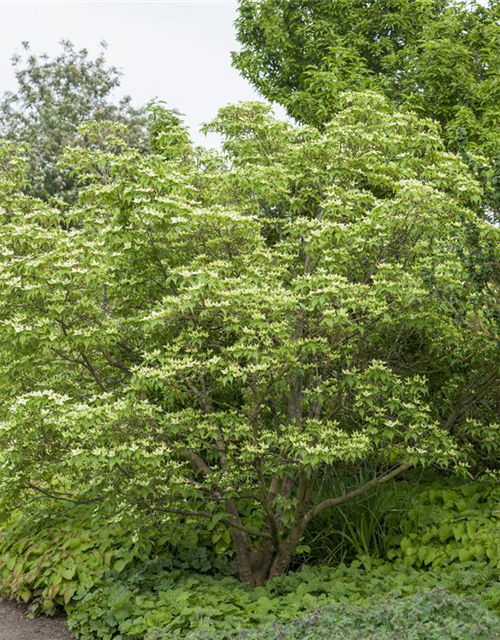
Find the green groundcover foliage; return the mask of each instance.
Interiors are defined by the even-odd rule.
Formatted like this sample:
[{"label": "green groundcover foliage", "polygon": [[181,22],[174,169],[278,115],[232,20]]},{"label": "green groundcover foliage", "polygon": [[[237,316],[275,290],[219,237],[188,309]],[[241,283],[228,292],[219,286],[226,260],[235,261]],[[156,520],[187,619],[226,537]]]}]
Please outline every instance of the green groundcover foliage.
[{"label": "green groundcover foliage", "polygon": [[102,577],[105,572],[112,569],[118,574],[135,561],[149,559],[155,544],[144,537],[134,537],[133,532],[121,524],[107,524],[102,518],[96,519],[92,510],[79,509],[70,515],[55,513],[47,514],[31,514],[31,518],[15,513],[4,526],[0,538],[0,590],[4,595],[26,602],[31,601],[31,611],[49,614],[69,603],[74,597],[92,588]]},{"label": "green groundcover foliage", "polygon": [[[497,512],[500,505],[500,489],[495,482],[466,482],[455,479],[436,478],[421,484],[411,499],[397,535],[390,538],[388,557],[362,556],[348,565],[306,567],[253,589],[234,578],[231,558],[214,550],[201,535],[202,531],[172,529],[166,537],[164,527],[134,527],[132,522],[113,523],[97,517],[89,506],[66,509],[52,505],[52,516],[47,507],[26,517],[16,513],[0,533],[0,579],[4,595],[32,601],[32,612],[66,610],[73,634],[83,640],[171,639],[176,638],[229,640],[244,637],[294,639],[307,627],[313,640],[321,639],[328,630],[347,640],[377,638],[377,634],[416,633],[415,638],[469,638],[496,637],[500,607],[500,531]],[[383,490],[408,497],[410,483],[403,482]],[[338,536],[335,529],[329,532],[333,540]]]},{"label": "green groundcover foliage", "polygon": [[190,571],[202,574],[209,572],[231,573],[231,566],[213,549],[218,546],[209,538],[203,538],[195,527],[185,529],[159,527],[147,521],[139,524],[124,517],[115,522],[111,514],[100,513],[90,506],[71,506],[67,509],[51,501],[42,508],[13,513],[0,529],[0,594],[30,604],[31,613],[53,614],[97,588],[104,576],[110,574],[119,582],[123,573],[154,558],[162,557],[162,569]]},{"label": "green groundcover foliage", "polygon": [[[422,591],[402,599],[396,594],[376,604],[369,603],[364,606],[345,604],[329,605],[306,617],[283,624],[274,624],[252,632],[240,631],[231,636],[235,640],[303,640],[307,638],[318,640],[406,640],[489,640],[500,639],[500,618],[491,612],[477,600],[469,597],[458,596],[437,588],[430,591]],[[191,634],[185,637],[191,640],[216,640],[221,637],[219,632],[201,632],[195,635]],[[161,635],[151,635],[152,639],[166,637]]]},{"label": "green groundcover foliage", "polygon": [[412,504],[404,515],[401,524],[401,535],[392,539],[397,543],[397,548],[389,550],[387,554],[388,558],[403,558],[406,564],[421,567],[432,565],[436,567],[456,562],[478,561],[486,560],[495,563],[499,562],[500,544],[500,492],[497,485],[479,485],[475,483],[461,483],[456,481],[448,482],[439,481],[427,486],[418,492]]},{"label": "green groundcover foliage", "polygon": [[[393,610],[389,620],[398,615],[409,620],[405,628],[409,633],[418,617],[416,638],[441,631],[435,638],[462,637],[498,632],[498,613],[500,609],[500,583],[498,577],[500,546],[500,530],[497,511],[500,504],[500,490],[495,483],[468,483],[441,478],[423,484],[408,505],[408,515],[401,523],[399,534],[390,540],[390,563],[383,559],[364,557],[348,566],[303,568],[298,572],[271,582],[266,588],[250,589],[242,587],[234,578],[195,574],[187,568],[175,573],[158,561],[143,564],[117,579],[112,573],[98,587],[70,606],[70,623],[86,640],[94,633],[111,634],[118,632],[125,637],[139,637],[149,631],[149,638],[158,638],[195,637],[211,637],[228,638],[239,637],[239,630],[256,627],[266,622],[291,620],[330,603],[352,603],[356,606],[346,610],[344,618],[337,622],[339,630],[360,631],[359,604],[363,605],[366,628],[358,637],[371,638],[370,633],[377,633],[377,620],[381,627],[379,633],[389,633],[391,628],[381,612]],[[439,617],[420,589],[431,589],[444,587],[450,592],[478,598],[495,614],[482,615],[480,606],[466,600],[444,600]],[[332,616],[327,615],[311,630],[312,638],[321,637],[322,629],[336,631]],[[307,622],[274,630],[276,637],[292,638]],[[369,601],[391,594],[389,601],[372,606]],[[402,482],[396,489],[404,497],[411,487]],[[402,602],[399,597],[417,593],[415,600]],[[256,632],[256,638],[266,637],[267,630]],[[471,626],[483,621],[485,628]]]},{"label": "green groundcover foliage", "polygon": [[[489,612],[485,617],[498,634],[500,598],[500,586],[497,567],[483,563],[468,563],[453,565],[446,569],[422,571],[402,564],[367,561],[364,567],[357,562],[350,566],[307,568],[272,581],[264,587],[250,588],[233,578],[207,577],[198,574],[184,575],[161,571],[154,565],[143,573],[133,572],[119,581],[112,575],[101,586],[67,608],[70,627],[81,640],[142,638],[164,640],[201,637],[227,639],[245,637],[241,630],[256,630],[262,625],[279,623],[292,634],[295,620],[337,602],[336,612],[344,608],[345,618],[339,623],[355,632],[359,623],[359,606],[367,610],[367,621],[372,625],[377,616],[377,606],[369,616],[371,606],[385,598],[395,600],[394,613],[405,610],[409,618],[424,623],[432,616],[432,607],[426,608],[422,591],[443,588],[451,593],[482,600],[482,606],[471,605],[469,610],[457,611],[468,601],[458,598],[454,615],[449,608],[445,617],[450,624],[453,615],[466,630],[465,622],[477,623],[473,616],[475,612]],[[416,593],[409,603],[399,600]],[[387,601],[379,605],[379,612],[387,606]],[[361,640],[368,640],[370,636],[360,634]],[[326,618],[325,625],[331,624],[332,618]],[[379,622],[384,630],[382,617]],[[312,632],[310,638],[317,640]]]}]

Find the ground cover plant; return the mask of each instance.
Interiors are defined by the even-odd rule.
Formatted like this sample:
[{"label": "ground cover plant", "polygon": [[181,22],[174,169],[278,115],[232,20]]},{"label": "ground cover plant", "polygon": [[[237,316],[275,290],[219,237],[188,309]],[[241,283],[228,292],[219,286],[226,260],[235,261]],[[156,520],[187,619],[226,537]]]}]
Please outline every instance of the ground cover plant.
[{"label": "ground cover plant", "polygon": [[[404,637],[410,640],[468,640],[472,638],[479,640],[493,640],[500,637],[500,618],[492,613],[477,600],[469,597],[458,596],[437,588],[430,591],[419,592],[405,598],[394,596],[377,603],[364,606],[345,604],[330,605],[303,618],[284,624],[273,624],[254,631],[238,631],[231,637],[252,640],[302,640],[306,638],[314,638],[318,640],[330,640],[334,638],[341,640],[399,640]],[[215,640],[221,634],[203,633],[186,637],[191,639],[197,638],[204,640]]]},{"label": "ground cover plant", "polygon": [[[478,562],[459,563],[446,568],[424,570],[406,566],[400,562],[366,561],[349,566],[305,568],[270,582],[265,587],[251,588],[234,578],[164,571],[159,563],[144,567],[141,572],[133,571],[117,580],[113,575],[82,599],[74,601],[68,608],[70,626],[81,639],[141,638],[169,640],[173,638],[217,637],[225,640],[245,636],[242,630],[253,631],[258,638],[263,631],[257,631],[261,625],[281,624],[293,634],[294,621],[336,603],[332,610],[338,611],[343,606],[346,613],[344,625],[354,632],[359,625],[356,618],[362,608],[371,624],[389,601],[394,601],[395,609],[426,621],[432,611],[418,604],[428,591],[439,588],[459,597],[452,606],[457,608],[469,598],[482,601],[480,610],[486,612],[494,630],[498,630],[500,591],[497,565]],[[454,616],[460,616],[460,622],[478,622],[473,618],[474,604],[472,608]],[[445,618],[454,617],[449,608]],[[375,604],[371,620],[368,611]],[[383,618],[378,621],[387,632]],[[325,631],[332,620],[326,619]],[[416,596],[406,603],[405,597]],[[350,612],[346,604],[353,605]]]},{"label": "ground cover plant", "polygon": [[388,558],[403,558],[406,564],[422,567],[447,565],[451,563],[478,560],[497,562],[500,553],[498,524],[500,495],[496,484],[460,483],[455,480],[446,482],[442,481],[429,484],[420,491],[403,518],[402,527],[403,535],[395,539],[399,548],[388,552]]},{"label": "ground cover plant", "polygon": [[[245,629],[259,638],[266,633],[297,633],[310,624],[315,635],[327,630],[358,633],[361,614],[366,623],[365,634],[390,633],[383,620],[392,619],[378,614],[393,612],[408,620],[408,631],[416,626],[418,634],[431,633],[433,623],[444,634],[456,633],[459,639],[471,632],[467,625],[480,617],[484,626],[474,630],[493,634],[500,606],[500,585],[498,578],[500,531],[497,523],[500,492],[496,483],[460,481],[454,478],[425,478],[414,491],[397,535],[389,538],[387,557],[378,557],[376,547],[372,556],[361,556],[349,565],[341,564],[308,566],[257,589],[242,585],[234,576],[230,557],[215,553],[216,541],[211,542],[191,529],[164,531],[148,526],[133,532],[133,522],[110,523],[95,517],[89,506],[62,508],[52,504],[26,518],[17,513],[0,534],[0,575],[4,595],[33,601],[32,610],[50,612],[63,608],[69,615],[70,626],[75,636],[87,640],[121,638],[239,638]],[[380,490],[408,497],[412,482],[401,482]],[[435,600],[441,617],[437,616],[428,600],[429,592],[437,588],[447,590]],[[339,627],[333,625],[329,607],[341,602],[345,616],[339,616],[334,605],[331,609]],[[295,563],[311,562],[311,557],[300,552]],[[335,526],[329,532],[333,542],[339,537]],[[275,627],[258,629],[267,623]],[[415,594],[408,602],[400,600]]]},{"label": "ground cover plant", "polygon": [[[456,626],[457,639],[473,632],[467,625],[482,621],[488,631],[477,628],[473,633],[493,633],[497,627],[500,610],[500,584],[498,577],[500,542],[497,508],[500,504],[500,491],[495,483],[473,483],[441,478],[422,483],[407,508],[408,517],[401,525],[399,535],[390,539],[391,547],[386,557],[361,556],[348,566],[337,562],[329,569],[324,563],[312,566],[303,565],[301,570],[259,589],[244,588],[232,577],[225,577],[208,567],[204,577],[187,565],[173,572],[169,559],[164,563],[156,561],[141,563],[119,576],[111,573],[96,587],[69,604],[70,624],[85,639],[96,635],[105,639],[116,633],[125,637],[140,638],[149,632],[151,638],[191,637],[226,638],[246,637],[241,629],[255,629],[266,622],[276,624],[275,630],[255,631],[255,638],[270,633],[294,634],[309,624],[311,620],[300,621],[301,616],[308,615],[333,603],[352,603],[339,623],[338,607],[332,607],[332,616],[320,614],[314,634],[337,630],[332,621],[334,616],[345,634],[360,632],[360,615],[368,626],[359,637],[388,633],[392,627],[385,625],[400,611],[404,631],[416,629],[417,637],[451,637]],[[428,600],[429,594],[434,589],[446,589],[442,607],[439,593],[436,605],[444,617],[436,616]],[[396,490],[408,496],[408,483],[400,483]],[[338,540],[336,528],[330,530],[331,540]],[[475,616],[476,605],[471,597],[482,601]],[[416,597],[407,602],[400,599],[412,594]],[[448,595],[458,594],[461,598],[448,600]]]},{"label": "ground cover plant", "polygon": [[152,554],[154,546],[153,535],[149,540],[144,536],[134,539],[133,532],[122,524],[112,524],[101,518],[96,518],[92,510],[79,509],[70,514],[56,508],[49,514],[13,514],[9,522],[3,526],[0,536],[0,582],[2,594],[24,602],[31,602],[30,609],[33,613],[42,612],[49,615],[68,604],[75,596],[92,588],[102,577],[105,572],[112,569],[118,574],[139,559],[145,560]]},{"label": "ground cover plant", "polygon": [[[493,640],[500,637],[500,618],[474,599],[450,594],[440,588],[403,598],[393,597],[376,604],[363,606],[353,605],[330,605],[304,618],[284,624],[274,624],[253,632],[239,632],[232,637],[253,640],[299,640],[310,637],[320,640],[335,638],[342,640],[398,640],[403,637],[413,640],[467,640],[472,637],[481,640]],[[214,634],[206,635],[202,634],[198,638],[205,640],[218,637]]]},{"label": "ground cover plant", "polygon": [[100,586],[105,575],[112,574],[118,583],[126,573],[140,565],[148,566],[155,559],[160,558],[163,571],[214,573],[224,576],[234,572],[228,561],[214,550],[215,544],[210,537],[203,537],[196,527],[169,529],[147,520],[140,523],[126,518],[114,519],[112,514],[96,512],[92,505],[73,505],[66,508],[59,503],[45,500],[43,504],[38,504],[28,510],[14,512],[0,527],[0,592],[2,596],[30,603],[30,613],[53,615]]}]

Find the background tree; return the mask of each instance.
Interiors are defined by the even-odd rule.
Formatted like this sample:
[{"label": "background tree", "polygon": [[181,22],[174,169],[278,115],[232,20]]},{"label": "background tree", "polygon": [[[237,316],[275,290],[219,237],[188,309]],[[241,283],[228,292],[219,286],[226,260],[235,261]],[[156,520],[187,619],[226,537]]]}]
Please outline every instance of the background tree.
[{"label": "background tree", "polygon": [[[388,101],[374,93],[342,95],[338,113],[322,132],[277,121],[258,102],[227,107],[210,127],[224,136],[223,154],[207,154],[191,148],[177,115],[154,108],[154,153],[142,156],[122,139],[123,127],[95,123],[84,128],[85,145],[68,151],[66,160],[83,182],[78,205],[61,209],[19,193],[23,165],[8,146],[3,150],[1,199],[0,358],[1,373],[0,490],[3,511],[38,494],[72,502],[103,504],[121,514],[204,522],[234,549],[241,579],[255,586],[283,573],[309,522],[321,513],[419,466],[479,470],[498,460],[499,440],[496,419],[499,388],[498,346],[455,320],[442,288],[458,272],[465,280],[463,228],[487,228],[478,216],[481,190],[458,157],[445,152],[435,122],[396,112]],[[339,495],[320,495],[324,469],[355,479],[360,463],[370,469],[370,479]]]},{"label": "background tree", "polygon": [[[236,34],[242,46],[241,52],[233,54],[234,66],[268,99],[282,104],[294,119],[322,127],[338,109],[340,93],[347,90],[374,90],[384,94],[403,109],[408,109],[439,122],[448,149],[461,152],[476,175],[484,184],[490,208],[500,211],[500,65],[500,3],[496,0],[485,3],[447,0],[240,0]],[[487,162],[473,157],[478,152],[488,158]]]},{"label": "background tree", "polygon": [[30,52],[29,43],[23,43],[27,57],[13,56],[13,64],[18,85],[17,91],[5,93],[0,103],[0,136],[15,143],[28,143],[29,165],[27,188],[30,194],[46,199],[54,195],[70,201],[75,195],[75,180],[70,175],[69,171],[57,166],[57,162],[64,148],[75,143],[79,125],[89,120],[100,121],[107,120],[124,123],[126,127],[126,138],[131,145],[143,151],[148,148],[148,138],[146,128],[146,118],[143,110],[133,108],[128,95],[115,104],[111,96],[120,84],[120,71],[107,65],[104,57],[106,45],[102,42],[100,54],[95,59],[91,59],[86,49],[77,50],[70,41],[62,41],[62,52],[52,59],[45,55],[38,56]]}]

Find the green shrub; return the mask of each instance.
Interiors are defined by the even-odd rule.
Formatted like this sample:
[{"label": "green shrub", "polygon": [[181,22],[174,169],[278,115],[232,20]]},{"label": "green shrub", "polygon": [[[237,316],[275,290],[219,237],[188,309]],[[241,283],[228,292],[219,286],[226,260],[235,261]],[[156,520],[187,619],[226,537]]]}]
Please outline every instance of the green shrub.
[{"label": "green shrub", "polygon": [[59,609],[66,608],[73,599],[80,599],[97,587],[106,573],[119,583],[121,576],[141,562],[144,568],[152,557],[175,558],[171,563],[170,568],[203,572],[217,570],[229,571],[227,564],[205,548],[195,528],[185,529],[178,527],[174,530],[166,524],[155,526],[144,521],[141,526],[129,517],[106,519],[101,513],[98,518],[90,505],[63,509],[60,504],[49,503],[45,507],[23,513],[15,512],[0,528],[0,582],[2,595],[26,602],[31,601],[30,608],[33,613],[53,614]]},{"label": "green shrub", "polygon": [[[415,496],[401,521],[401,535],[392,536],[392,548],[387,554],[388,559],[403,559],[406,564],[419,567],[430,566],[439,566],[476,560],[491,562],[498,566],[500,559],[500,523],[498,519],[500,506],[500,488],[497,483],[487,482],[466,482],[453,477],[446,481],[441,479],[431,484],[423,485]],[[401,483],[399,490],[404,491],[405,487]]]},{"label": "green shrub", "polygon": [[58,607],[65,606],[78,594],[83,594],[97,583],[106,571],[113,570],[118,575],[137,561],[144,560],[157,550],[159,539],[135,536],[130,524],[109,522],[102,518],[96,519],[92,509],[79,507],[71,510],[31,514],[14,513],[8,522],[3,524],[0,534],[0,582],[3,595],[26,602],[32,601],[31,610],[35,612],[54,613]]},{"label": "green shrub", "polygon": [[[318,610],[312,614],[284,624],[278,623],[251,631],[236,631],[227,638],[251,640],[305,640],[380,640],[444,640],[500,640],[500,618],[478,601],[469,597],[453,594],[441,589],[433,589],[402,598],[397,594],[378,602],[364,606],[349,604],[334,604]],[[199,630],[186,636],[186,640],[222,640],[219,632]],[[167,639],[167,635],[155,634],[156,640]]]}]

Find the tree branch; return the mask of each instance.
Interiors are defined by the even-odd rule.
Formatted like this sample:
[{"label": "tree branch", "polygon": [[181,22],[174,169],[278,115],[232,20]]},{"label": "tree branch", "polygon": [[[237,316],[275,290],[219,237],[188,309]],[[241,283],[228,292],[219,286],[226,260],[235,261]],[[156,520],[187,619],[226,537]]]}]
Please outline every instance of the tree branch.
[{"label": "tree branch", "polygon": [[85,367],[91,374],[98,386],[102,392],[106,392],[106,388],[95,368],[90,361],[84,351],[80,351],[81,356]]},{"label": "tree branch", "polygon": [[175,453],[184,459],[190,462],[195,470],[202,475],[206,477],[212,475],[213,471],[198,454],[186,448],[176,449]]},{"label": "tree branch", "polygon": [[110,365],[119,369],[126,373],[128,377],[132,377],[132,372],[122,361],[106,352],[102,351],[103,356]]},{"label": "tree branch", "polygon": [[[191,517],[214,518],[214,512],[197,511],[180,508],[171,507],[151,506],[150,504],[151,509],[156,509],[162,512]],[[271,539],[271,535],[269,534],[244,525],[232,519],[223,519],[219,521],[228,527],[233,528],[254,536],[264,538]]]},{"label": "tree branch", "polygon": [[76,505],[85,504],[90,504],[94,502],[98,502],[102,501],[102,498],[98,497],[92,499],[84,500],[80,500],[69,497],[67,497],[73,495],[71,494],[56,492],[52,492],[41,487],[35,486],[32,482],[28,482],[28,487],[33,490],[46,496],[56,500],[65,501],[70,502]]},{"label": "tree branch", "polygon": [[391,471],[373,479],[360,487],[336,498],[327,499],[317,505],[307,512],[304,517],[306,522],[308,522],[313,518],[325,510],[332,507],[339,505],[363,494],[372,488],[391,480],[407,470],[413,466],[409,463],[403,463]]}]

